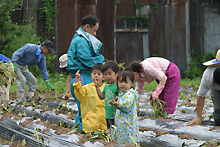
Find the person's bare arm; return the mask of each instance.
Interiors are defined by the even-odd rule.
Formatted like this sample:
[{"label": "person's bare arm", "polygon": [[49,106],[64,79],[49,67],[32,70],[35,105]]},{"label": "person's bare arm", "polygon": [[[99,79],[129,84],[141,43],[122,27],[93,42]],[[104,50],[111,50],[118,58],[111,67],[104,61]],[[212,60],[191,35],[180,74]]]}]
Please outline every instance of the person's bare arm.
[{"label": "person's bare arm", "polygon": [[72,80],[71,73],[69,73],[66,85],[66,89],[65,94],[69,93],[71,80]]},{"label": "person's bare arm", "polygon": [[204,105],[205,99],[205,97],[198,97],[197,102],[197,117],[187,123],[188,126],[193,125],[197,125],[201,124],[202,120],[202,113]]},{"label": "person's bare arm", "polygon": [[69,97],[73,97],[72,96],[71,92],[69,92],[70,88],[70,84],[72,79],[71,74],[69,73],[67,81],[66,86],[65,96],[63,96],[63,100],[64,98],[65,100],[69,98]]},{"label": "person's bare arm", "polygon": [[99,85],[95,84],[97,93],[100,99],[103,100],[105,98],[99,87]]},{"label": "person's bare arm", "polygon": [[165,74],[159,83],[159,85],[160,85],[164,86],[167,80],[167,76]]}]

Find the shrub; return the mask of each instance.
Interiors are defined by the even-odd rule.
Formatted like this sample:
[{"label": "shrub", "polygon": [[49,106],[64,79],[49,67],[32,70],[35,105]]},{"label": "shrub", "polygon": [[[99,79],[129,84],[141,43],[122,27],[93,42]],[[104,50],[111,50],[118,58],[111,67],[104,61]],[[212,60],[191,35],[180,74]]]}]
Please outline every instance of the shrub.
[{"label": "shrub", "polygon": [[204,53],[202,50],[200,54],[199,54],[194,51],[194,48],[192,51],[191,60],[189,64],[189,69],[185,71],[186,77],[190,78],[191,79],[198,77],[202,77],[202,75],[204,71],[207,67],[203,65],[203,63],[210,60],[215,58],[215,56],[211,53],[209,52],[208,54],[204,54]]},{"label": "shrub", "polygon": [[[0,3],[0,42],[1,54],[5,55],[9,58],[11,58],[13,53],[17,50],[24,45],[28,43],[38,44],[40,45],[41,44],[40,37],[36,35],[36,32],[35,27],[33,24],[19,25],[15,23],[13,23],[10,16],[17,6],[21,5],[21,0],[1,0]],[[47,56],[47,68],[49,72],[54,73],[55,73],[54,66],[52,62],[56,56],[57,55],[53,55],[51,56]],[[39,70],[40,69],[35,66],[30,66],[29,69],[35,76],[37,76],[41,75]]]}]

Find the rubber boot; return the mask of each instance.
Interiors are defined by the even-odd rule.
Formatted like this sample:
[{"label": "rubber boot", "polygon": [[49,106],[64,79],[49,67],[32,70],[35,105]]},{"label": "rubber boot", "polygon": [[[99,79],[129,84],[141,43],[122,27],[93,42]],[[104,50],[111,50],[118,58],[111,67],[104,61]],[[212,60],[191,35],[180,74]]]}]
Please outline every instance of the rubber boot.
[{"label": "rubber boot", "polygon": [[34,95],[34,91],[27,91],[26,94],[27,97],[33,97]]},{"label": "rubber boot", "polygon": [[19,99],[25,98],[24,97],[24,92],[22,91],[17,91],[16,94],[18,96],[15,96]]}]

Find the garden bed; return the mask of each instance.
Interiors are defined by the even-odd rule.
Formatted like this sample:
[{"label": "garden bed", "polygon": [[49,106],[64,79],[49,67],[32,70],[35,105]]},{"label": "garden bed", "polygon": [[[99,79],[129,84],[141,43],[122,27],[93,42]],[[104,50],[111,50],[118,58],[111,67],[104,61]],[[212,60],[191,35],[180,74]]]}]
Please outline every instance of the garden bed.
[{"label": "garden bed", "polygon": [[[59,95],[54,92],[38,91],[39,94],[34,98],[25,98],[20,102],[11,101],[10,105],[15,109],[13,111],[2,114],[0,127],[2,127],[0,137],[4,139],[10,140],[15,133],[14,141],[19,141],[21,142],[25,140],[27,146],[33,146],[37,145],[44,146],[52,146],[54,147],[63,146],[126,146],[113,141],[107,142],[102,138],[97,139],[91,143],[90,141],[91,135],[78,133],[77,129],[73,129],[75,116],[77,112],[77,106],[73,98],[71,98],[67,101],[62,100]],[[199,146],[203,146],[206,144],[217,144],[220,140],[220,128],[214,126],[214,122],[212,117],[213,107],[210,97],[207,98],[205,104],[204,118],[203,125],[190,126],[186,126],[186,123],[190,120],[196,117],[196,94],[194,88],[180,87],[178,102],[175,113],[166,117],[157,119],[153,117],[152,107],[147,99],[149,99],[149,94],[152,92],[144,93],[140,97],[138,102],[139,106],[139,122],[140,132],[139,137],[141,146]]]}]

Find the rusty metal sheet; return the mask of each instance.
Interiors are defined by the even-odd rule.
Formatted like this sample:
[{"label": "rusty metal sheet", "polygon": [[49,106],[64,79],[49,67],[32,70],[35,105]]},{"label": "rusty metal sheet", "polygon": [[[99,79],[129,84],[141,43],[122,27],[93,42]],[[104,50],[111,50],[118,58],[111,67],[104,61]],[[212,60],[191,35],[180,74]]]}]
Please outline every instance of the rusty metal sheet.
[{"label": "rusty metal sheet", "polygon": [[118,0],[117,3],[117,4],[130,5],[134,5],[136,0]]},{"label": "rusty metal sheet", "polygon": [[125,66],[131,63],[132,61],[137,60],[142,60],[143,58],[143,37],[142,33],[132,33],[126,32],[128,33],[117,33],[116,38],[116,51],[117,55],[116,58],[118,63],[125,63]]},{"label": "rusty metal sheet", "polygon": [[112,0],[97,0],[97,4],[106,4],[113,5],[114,3],[114,1]]},{"label": "rusty metal sheet", "polygon": [[75,26],[74,28],[75,20],[74,3],[73,1],[69,0],[67,1],[59,0],[57,5],[58,7],[58,12],[57,16],[58,22],[58,30],[59,38],[58,36],[59,48],[59,54],[58,52],[57,56],[63,55],[61,54],[67,53],[71,40],[75,32]]},{"label": "rusty metal sheet", "polygon": [[[96,5],[96,0],[77,0],[77,4],[80,5]],[[75,1],[76,0],[74,0],[74,1]]]},{"label": "rusty metal sheet", "polygon": [[189,39],[187,33],[188,31],[186,26],[187,22],[186,22],[188,16],[184,15],[188,13],[185,12],[189,9],[186,9],[186,3],[185,3],[181,0],[179,0],[178,3],[172,3],[169,5],[169,9],[168,13],[169,17],[169,24],[168,22],[169,27],[167,31],[169,34],[169,39],[167,43],[169,44],[169,48],[166,48],[167,54],[167,58],[169,59],[176,64],[179,68],[181,72],[181,75],[184,75],[184,71],[187,70],[188,65],[187,61],[189,57],[188,56],[188,40],[186,39]]},{"label": "rusty metal sheet", "polygon": [[151,5],[159,2],[157,1],[159,0],[139,0],[139,4],[140,3],[147,5]]},{"label": "rusty metal sheet", "polygon": [[[103,1],[102,3],[98,3],[96,7],[96,15],[100,20],[100,27],[97,33],[97,38],[102,41],[103,45],[100,51],[101,54],[104,55],[105,58],[109,60],[114,60],[114,8],[113,4],[111,5],[105,4],[107,3]],[[106,13],[103,13],[104,12]]]},{"label": "rusty metal sheet", "polygon": [[174,1],[169,3],[178,3],[176,4],[181,3],[186,3],[190,0],[172,0]]},{"label": "rusty metal sheet", "polygon": [[204,47],[204,29],[203,31],[204,25],[204,9],[201,5],[194,1],[190,1],[190,15],[189,19],[190,23],[190,48],[195,50],[193,51],[198,54],[196,55],[201,55],[201,49],[205,48]]},{"label": "rusty metal sheet", "polygon": [[[149,44],[150,54],[151,56],[154,55],[165,57],[166,56],[165,41],[165,10],[164,6],[161,6],[157,11],[157,13],[151,21],[151,26],[149,28]],[[153,7],[152,5],[151,7]]]},{"label": "rusty metal sheet", "polygon": [[57,4],[62,4],[63,6],[70,5],[75,5],[75,0],[57,0]]},{"label": "rusty metal sheet", "polygon": [[[100,27],[97,33],[97,37],[103,44],[100,53],[103,54],[106,59],[110,60],[114,60],[114,20],[115,16],[126,16],[124,17],[136,16],[136,9],[135,0],[117,0],[117,7],[116,14],[114,14],[114,0],[58,0],[57,3],[59,10],[57,18],[58,20],[58,33],[59,41],[58,39],[59,49],[60,55],[67,52],[70,42],[75,32],[74,29],[79,27],[82,18],[88,14],[95,15],[100,19]],[[167,7],[163,5],[156,11],[157,13],[152,20],[149,28],[149,52],[151,56],[159,52],[161,56],[167,58],[172,61],[178,65],[183,64],[180,68],[182,73],[187,67],[186,56],[186,47],[185,43],[187,39],[186,36],[185,15],[187,10],[186,7],[187,0],[175,0],[173,1],[169,0]],[[139,60],[143,59],[143,37],[142,32],[137,33],[134,31],[127,32],[122,30],[122,32],[117,32],[116,42],[116,46],[117,54],[116,56],[117,62],[126,62],[127,65],[134,60]],[[141,0],[138,2],[148,5],[153,8],[154,4],[159,2],[156,0]],[[75,1],[78,4],[75,8]],[[166,12],[167,17],[165,16],[165,12]],[[167,9],[169,11],[165,11]]]},{"label": "rusty metal sheet", "polygon": [[81,19],[87,15],[95,15],[95,10],[96,12],[95,8],[96,10],[96,5],[78,5],[78,3],[76,8],[77,8],[76,12],[77,10],[77,28],[80,27],[81,23]]},{"label": "rusty metal sheet", "polygon": [[123,5],[119,4],[121,5],[117,5],[116,16],[136,16],[136,5]]}]

